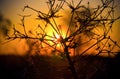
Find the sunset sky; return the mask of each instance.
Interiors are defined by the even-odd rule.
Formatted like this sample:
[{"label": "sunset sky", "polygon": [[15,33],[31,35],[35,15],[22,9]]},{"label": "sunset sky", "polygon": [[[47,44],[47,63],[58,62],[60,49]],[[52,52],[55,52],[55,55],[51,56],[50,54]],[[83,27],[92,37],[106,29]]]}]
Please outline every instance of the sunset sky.
[{"label": "sunset sky", "polygon": [[[20,16],[17,15],[20,14],[27,14],[34,15],[34,12],[30,10],[26,10],[25,12],[22,11],[24,7],[24,6],[28,5],[38,10],[45,11],[47,7],[46,4],[46,0],[0,0],[0,11],[4,16],[5,17],[11,20],[13,22],[11,23],[15,25],[15,26],[19,25],[20,21]],[[22,52],[18,50],[24,50],[24,48],[27,48],[26,45],[23,44],[23,46],[20,45],[24,42],[18,43],[14,42],[14,45],[13,42],[10,42],[12,43],[5,45],[7,44],[3,45],[0,45],[0,53],[3,53],[8,54],[8,52],[12,52],[10,53],[16,52],[20,53]],[[114,31],[114,37],[118,40],[120,41],[120,37],[119,33],[120,29],[120,20],[116,22],[116,26],[113,31]],[[88,1],[90,1],[90,2],[92,6],[90,7],[93,7],[97,5],[97,3],[98,5],[100,0],[87,0],[83,0],[83,4],[82,2],[83,5],[87,4]],[[118,8],[116,9],[117,11],[116,15],[120,15],[120,0],[115,0],[117,4],[119,4]],[[15,47],[19,45],[19,46],[21,47],[17,48]],[[76,2],[78,1],[76,0],[75,0]],[[34,18],[33,16],[32,18]],[[29,23],[28,24],[29,26]]]}]

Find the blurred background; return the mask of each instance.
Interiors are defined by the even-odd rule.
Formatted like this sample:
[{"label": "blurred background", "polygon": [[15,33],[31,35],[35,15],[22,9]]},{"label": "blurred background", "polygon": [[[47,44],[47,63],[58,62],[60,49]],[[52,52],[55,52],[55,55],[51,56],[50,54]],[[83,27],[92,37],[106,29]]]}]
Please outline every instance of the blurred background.
[{"label": "blurred background", "polygon": [[[20,29],[21,27],[20,25],[21,21],[21,17],[18,15],[32,15],[28,18],[27,19],[26,23],[27,29],[33,29],[34,26],[37,26],[37,21],[34,21],[36,17],[35,15],[36,13],[28,9],[23,12],[23,10],[24,6],[28,5],[38,10],[45,12],[47,10],[47,6],[46,2],[48,1],[44,0],[34,0],[36,1],[30,0],[0,0],[0,15],[1,21],[0,24],[1,22],[0,29],[0,54],[7,54],[5,55],[9,54],[24,55],[27,50],[28,52],[28,48],[27,46],[24,42],[24,40],[21,41],[17,40],[16,42],[16,40],[6,43],[5,42],[5,30],[7,30],[9,31],[7,32],[11,32],[8,30],[11,30],[12,30],[13,26],[15,26]],[[112,36],[115,40],[120,41],[119,30],[120,29],[119,25],[120,21],[118,19],[114,25],[114,26],[112,30],[113,32],[112,31]],[[82,5],[87,5],[88,1],[90,2],[90,7],[95,7],[100,4],[100,0],[83,0]],[[115,4],[117,4],[117,8],[115,10],[115,14],[116,16],[120,15],[120,2],[119,0],[115,0]],[[65,16],[67,17],[63,18],[67,21],[69,18],[69,16],[67,16],[67,12],[66,10],[66,14]],[[77,3],[77,0],[75,0],[75,3]],[[4,23],[3,22],[4,21],[6,21],[6,23]],[[66,1],[71,1],[69,0],[68,0]],[[2,18],[4,20],[2,21]],[[64,23],[66,23],[65,20]],[[2,22],[3,23],[3,24],[2,26]],[[64,7],[66,7],[65,5]],[[17,53],[14,53],[15,52]]]}]

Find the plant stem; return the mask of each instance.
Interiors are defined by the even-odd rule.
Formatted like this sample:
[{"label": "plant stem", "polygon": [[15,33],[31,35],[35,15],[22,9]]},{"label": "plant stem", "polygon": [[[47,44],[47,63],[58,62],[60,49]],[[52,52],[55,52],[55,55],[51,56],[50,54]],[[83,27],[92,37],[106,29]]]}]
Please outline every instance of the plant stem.
[{"label": "plant stem", "polygon": [[71,59],[68,51],[68,47],[66,46],[65,45],[64,51],[66,55],[68,62],[68,63],[70,67],[70,69],[74,78],[74,79],[78,79],[76,70],[74,66],[74,64]]}]

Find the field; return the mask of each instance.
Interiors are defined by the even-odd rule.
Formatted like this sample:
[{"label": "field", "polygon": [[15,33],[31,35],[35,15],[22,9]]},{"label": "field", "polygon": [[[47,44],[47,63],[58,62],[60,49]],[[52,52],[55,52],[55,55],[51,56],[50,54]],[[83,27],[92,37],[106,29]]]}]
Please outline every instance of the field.
[{"label": "field", "polygon": [[[24,57],[20,56],[8,55],[1,55],[0,58],[0,79],[73,79],[72,76],[71,71],[70,73],[69,67],[67,63],[67,60],[56,56],[51,57],[45,56],[33,56],[29,57],[25,56]],[[80,56],[76,57],[77,61],[76,63],[75,61],[75,65],[79,78],[80,79],[115,79],[115,77],[119,77],[116,79],[119,79],[120,77],[119,75],[120,71],[120,57],[118,56],[115,58],[105,58],[101,57],[87,56],[78,57]],[[75,59],[74,57],[73,59]]]}]

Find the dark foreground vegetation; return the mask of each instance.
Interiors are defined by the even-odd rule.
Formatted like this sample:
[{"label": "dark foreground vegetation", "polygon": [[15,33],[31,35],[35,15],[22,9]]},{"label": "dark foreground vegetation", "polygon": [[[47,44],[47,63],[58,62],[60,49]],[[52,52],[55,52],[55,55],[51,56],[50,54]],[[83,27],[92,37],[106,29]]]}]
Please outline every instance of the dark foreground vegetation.
[{"label": "dark foreground vegetation", "polygon": [[[72,79],[72,75],[70,69],[69,71],[69,66],[66,59],[62,59],[59,57],[55,56],[51,57],[45,56],[39,56],[25,57],[10,55],[1,55],[0,58],[0,79]],[[97,57],[93,56],[89,56],[75,57],[77,58],[77,62],[75,62],[75,65],[79,79],[116,79],[117,76],[117,79],[120,79],[120,74],[119,76],[120,70],[120,55],[119,55],[114,58]],[[73,59],[75,59],[74,57]]]}]

